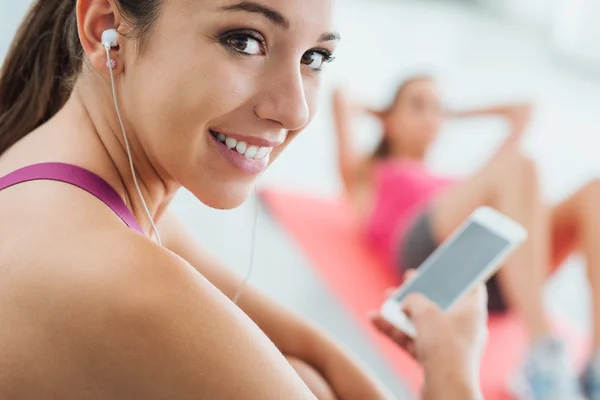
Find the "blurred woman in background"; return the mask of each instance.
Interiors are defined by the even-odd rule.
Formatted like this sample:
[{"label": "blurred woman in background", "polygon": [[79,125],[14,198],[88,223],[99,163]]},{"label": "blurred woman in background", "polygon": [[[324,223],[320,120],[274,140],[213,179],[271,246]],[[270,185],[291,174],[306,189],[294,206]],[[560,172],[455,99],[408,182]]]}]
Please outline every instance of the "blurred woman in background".
[{"label": "blurred woman in background", "polygon": [[[507,262],[506,266],[488,282],[490,312],[503,312],[509,307],[516,310],[523,318],[531,339],[530,348],[521,373],[515,380],[513,389],[523,399],[575,399],[579,389],[575,373],[569,368],[564,343],[553,335],[543,304],[543,288],[550,271],[561,264],[576,249],[583,249],[588,261],[588,273],[592,289],[595,309],[600,311],[600,248],[595,245],[600,242],[600,186],[596,181],[550,211],[542,202],[535,165],[519,151],[520,140],[529,122],[532,108],[530,104],[517,104],[457,113],[447,113],[443,108],[439,89],[434,78],[429,76],[415,76],[404,82],[399,88],[391,105],[384,111],[373,111],[349,99],[340,90],[334,93],[334,109],[338,140],[339,168],[347,194],[363,222],[364,232],[368,242],[387,264],[400,273],[418,267],[478,206],[491,206],[522,224],[529,232],[529,239]],[[509,123],[508,137],[501,147],[485,165],[468,178],[460,180],[434,173],[426,165],[425,158],[446,119],[450,118],[481,116],[500,116]],[[359,154],[352,147],[353,117],[365,112],[378,118],[383,126],[382,139],[372,154]],[[592,399],[600,399],[600,357],[596,355],[591,359],[582,383]],[[600,346],[600,313],[594,319],[594,343],[597,355]]]}]

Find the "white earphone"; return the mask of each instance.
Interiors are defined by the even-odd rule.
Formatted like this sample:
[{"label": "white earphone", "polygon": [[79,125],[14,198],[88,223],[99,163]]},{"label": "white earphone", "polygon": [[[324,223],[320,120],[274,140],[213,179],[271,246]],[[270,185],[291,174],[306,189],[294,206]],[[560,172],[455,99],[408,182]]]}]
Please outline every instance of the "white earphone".
[{"label": "white earphone", "polygon": [[107,59],[107,66],[109,69],[113,98],[117,115],[122,131],[129,163],[134,183],[135,186],[145,212],[150,222],[158,243],[162,246],[162,242],[160,236],[137,181],[135,169],[134,167],[127,135],[122,119],[116,93],[115,83],[113,71],[115,64],[110,55],[110,49],[118,46],[118,33],[116,29],[110,29],[103,32],[101,37],[101,41],[106,51]]},{"label": "white earphone", "polygon": [[[128,138],[123,123],[117,99],[113,70],[115,66],[115,62],[111,59],[110,52],[111,48],[118,47],[118,33],[116,29],[110,29],[103,32],[101,38],[101,42],[106,51],[107,59],[107,66],[109,69],[114,104],[117,115],[122,131],[129,163],[134,183],[146,214],[150,222],[158,243],[162,245],[160,236],[142,193],[138,184],[131,154]],[[257,221],[258,215],[258,201],[255,189],[255,208],[253,226],[251,240],[250,266],[246,275],[232,298],[233,302],[236,303],[241,295],[244,288],[248,282],[253,272],[253,265],[255,245]]]},{"label": "white earphone", "polygon": [[110,29],[103,32],[101,37],[101,41],[104,46],[110,50],[110,49],[118,46],[118,33],[116,29]]}]

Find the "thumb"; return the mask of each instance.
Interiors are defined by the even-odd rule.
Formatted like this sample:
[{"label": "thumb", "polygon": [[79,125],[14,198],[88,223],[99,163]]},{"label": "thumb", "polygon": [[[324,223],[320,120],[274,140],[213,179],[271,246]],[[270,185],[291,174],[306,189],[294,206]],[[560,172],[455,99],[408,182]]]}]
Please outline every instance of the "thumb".
[{"label": "thumb", "polygon": [[418,271],[415,269],[410,269],[406,271],[404,275],[405,280],[409,280],[415,277]]},{"label": "thumb", "polygon": [[414,325],[418,332],[424,327],[427,329],[436,329],[443,323],[444,317],[442,310],[437,305],[420,293],[416,293],[408,296],[403,305],[403,310]]}]

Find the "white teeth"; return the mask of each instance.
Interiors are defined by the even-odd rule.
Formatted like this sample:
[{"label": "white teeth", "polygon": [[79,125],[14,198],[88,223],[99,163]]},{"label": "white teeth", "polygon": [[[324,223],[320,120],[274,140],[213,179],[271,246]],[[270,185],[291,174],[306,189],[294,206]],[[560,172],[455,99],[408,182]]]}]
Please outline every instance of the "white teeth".
[{"label": "white teeth", "polygon": [[240,154],[244,155],[247,149],[247,145],[245,142],[241,141],[239,141],[236,146],[236,149]]},{"label": "white teeth", "polygon": [[[246,150],[244,154],[247,157],[251,159],[253,159],[255,158],[257,154],[259,149],[257,146],[251,145]],[[239,149],[238,150],[239,152]]]},{"label": "white teeth", "polygon": [[231,149],[235,148],[237,144],[237,140],[232,138],[227,137],[225,142],[226,146]]},{"label": "white teeth", "polygon": [[272,149],[271,147],[259,147],[255,145],[249,145],[245,142],[236,140],[236,139],[228,137],[224,134],[220,133],[216,133],[216,138],[220,141],[224,143],[229,149],[235,149],[239,153],[245,156],[250,159],[263,159],[269,154]]},{"label": "white teeth", "polygon": [[267,156],[270,152],[271,148],[265,147],[260,147],[257,152],[256,156],[254,157],[257,159],[261,159]]}]

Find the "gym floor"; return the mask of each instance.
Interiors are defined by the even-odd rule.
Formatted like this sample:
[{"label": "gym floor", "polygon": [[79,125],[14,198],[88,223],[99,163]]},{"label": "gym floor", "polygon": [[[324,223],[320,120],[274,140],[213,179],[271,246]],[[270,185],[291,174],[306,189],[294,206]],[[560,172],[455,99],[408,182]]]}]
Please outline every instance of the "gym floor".
[{"label": "gym floor", "polygon": [[[449,105],[467,107],[517,99],[533,99],[537,105],[537,112],[524,144],[525,150],[538,162],[544,194],[549,202],[556,202],[600,174],[600,136],[597,132],[600,122],[600,75],[576,66],[554,52],[549,34],[514,23],[509,23],[462,3],[421,1],[373,1],[343,0],[339,6],[338,25],[343,37],[336,60],[324,75],[324,87],[321,108],[311,127],[303,132],[260,181],[259,187],[274,186],[324,195],[335,195],[340,188],[335,159],[335,139],[330,112],[330,89],[340,81],[351,86],[356,94],[372,105],[381,105],[391,96],[390,87],[406,73],[425,69],[439,74]],[[400,396],[406,395],[400,379],[394,375],[336,300],[331,296],[298,247],[280,227],[260,207],[254,275],[250,281],[286,305],[320,324],[344,342]],[[250,236],[254,205],[252,198],[244,206],[232,211],[216,211],[207,208],[186,192],[181,192],[175,200],[174,209],[198,236],[202,243],[234,270],[245,273],[250,253]],[[492,118],[449,123],[430,157],[435,169],[454,174],[467,174],[483,162],[502,138],[504,125]],[[588,328],[588,296],[582,260],[574,256],[549,284],[546,296],[549,310],[561,316],[566,316],[582,327]],[[0,60],[8,48],[9,40],[26,8],[26,2],[0,1]],[[377,127],[365,122],[358,142],[367,147],[376,139]]]}]

